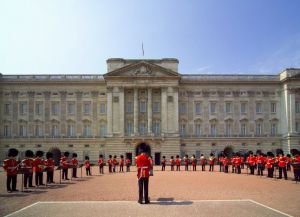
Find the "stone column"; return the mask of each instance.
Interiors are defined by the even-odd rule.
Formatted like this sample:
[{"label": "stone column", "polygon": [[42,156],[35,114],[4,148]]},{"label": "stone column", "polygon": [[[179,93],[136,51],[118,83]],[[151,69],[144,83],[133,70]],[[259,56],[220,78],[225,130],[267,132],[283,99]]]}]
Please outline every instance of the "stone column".
[{"label": "stone column", "polygon": [[76,94],[77,103],[76,112],[76,120],[77,118],[76,127],[76,136],[81,136],[83,135],[82,122],[82,98],[83,92],[79,91],[77,91]]},{"label": "stone column", "polygon": [[99,135],[99,132],[96,130],[100,130],[97,128],[98,124],[98,117],[97,104],[99,92],[97,91],[91,91],[92,99],[92,103],[91,107],[92,115],[91,113],[92,119],[92,135],[94,136]]},{"label": "stone column", "polygon": [[152,89],[150,88],[148,88],[148,100],[147,109],[148,129],[148,134],[151,134],[152,132]]},{"label": "stone column", "polygon": [[163,87],[161,90],[161,121],[162,129],[162,133],[167,133],[167,88]]},{"label": "stone column", "polygon": [[124,121],[125,117],[124,112],[125,107],[124,104],[124,89],[123,87],[119,87],[119,104],[120,114],[119,112],[120,116],[120,120],[119,124],[120,124],[119,128],[120,134],[122,137],[124,134]]},{"label": "stone column", "polygon": [[12,106],[12,121],[13,119],[12,124],[12,136],[18,136],[18,112],[19,114],[18,107],[19,107],[18,104],[18,98],[19,92],[17,91],[13,91],[11,92],[12,96],[12,101],[13,99]]},{"label": "stone column", "polygon": [[66,107],[66,102],[67,92],[65,91],[60,91],[60,95],[61,99],[60,104],[60,111],[61,111],[60,115],[60,119],[61,123],[60,124],[60,128],[61,136],[65,136],[67,134],[66,131],[66,112],[67,114]]},{"label": "stone column", "polygon": [[138,89],[136,88],[134,88],[134,133],[135,135],[138,134]]},{"label": "stone column", "polygon": [[35,92],[33,91],[28,91],[28,95],[29,99],[28,104],[28,126],[27,124],[28,130],[27,128],[28,135],[29,137],[34,136],[35,133],[34,132],[35,127],[34,120],[34,98]]},{"label": "stone column", "polygon": [[296,128],[295,113],[295,91],[294,89],[290,89],[289,92],[289,132],[292,133],[296,132]]},{"label": "stone column", "polygon": [[179,109],[179,104],[178,99],[179,101],[178,94],[178,87],[173,87],[173,92],[174,108],[174,133],[179,133],[179,114],[178,107]]},{"label": "stone column", "polygon": [[112,136],[113,124],[113,109],[112,92],[113,88],[111,87],[107,87],[107,134],[108,136]]},{"label": "stone column", "polygon": [[44,129],[45,131],[44,135],[46,136],[50,136],[51,132],[50,115],[50,109],[51,111],[50,106],[51,108],[50,100],[51,92],[49,91],[45,91],[43,92],[45,101],[44,106]]}]

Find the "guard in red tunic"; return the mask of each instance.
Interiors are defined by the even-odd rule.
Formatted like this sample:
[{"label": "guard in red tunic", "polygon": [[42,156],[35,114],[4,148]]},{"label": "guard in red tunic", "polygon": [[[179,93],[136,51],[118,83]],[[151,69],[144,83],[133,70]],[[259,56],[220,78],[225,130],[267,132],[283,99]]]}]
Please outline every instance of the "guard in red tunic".
[{"label": "guard in red tunic", "polygon": [[29,187],[35,187],[32,185],[33,177],[33,164],[34,158],[33,160],[34,155],[33,151],[29,150],[26,150],[25,153],[25,159],[22,160],[22,167],[29,169],[28,170],[28,171],[24,173],[24,188],[27,189]]},{"label": "guard in red tunic", "polygon": [[171,156],[170,161],[171,171],[174,171],[174,167],[175,163],[174,156]]},{"label": "guard in red tunic", "polygon": [[265,163],[264,161],[265,159],[262,153],[258,153],[258,155],[256,159],[258,171],[257,175],[259,176],[263,176],[263,172]]},{"label": "guard in red tunic", "polygon": [[126,159],[126,172],[130,172],[131,160],[128,156]]},{"label": "guard in red tunic", "polygon": [[117,157],[115,154],[112,161],[113,167],[113,172],[116,172],[116,167],[118,164]]},{"label": "guard in red tunic", "polygon": [[236,171],[237,174],[241,174],[241,168],[242,160],[240,154],[241,153],[236,153],[235,163]]},{"label": "guard in red tunic", "polygon": [[64,152],[64,156],[62,157],[61,157],[60,161],[60,165],[62,168],[62,179],[69,180],[68,177],[68,172],[69,162],[68,158],[69,156],[69,152]]},{"label": "guard in red tunic", "polygon": [[78,162],[77,157],[77,153],[73,153],[72,156],[71,163],[74,167],[72,169],[72,178],[78,178],[77,175]]},{"label": "guard in red tunic", "polygon": [[231,159],[232,173],[235,173],[236,167],[236,155],[237,154],[233,153],[233,157]]},{"label": "guard in red tunic", "polygon": [[45,166],[45,162],[42,158],[44,154],[44,152],[42,151],[37,151],[36,153],[36,157],[33,162],[35,174],[35,180],[36,186],[43,186],[43,173]]},{"label": "guard in red tunic", "polygon": [[287,180],[287,172],[286,168],[287,164],[287,160],[285,156],[284,157],[283,152],[281,152],[280,154],[279,152],[279,157],[277,158],[279,170],[279,175],[278,179],[282,179],[282,172],[284,175],[285,180]]},{"label": "guard in red tunic", "polygon": [[109,159],[107,160],[107,164],[109,168],[109,173],[112,173],[112,166],[113,164],[112,155],[109,155]]},{"label": "guard in red tunic", "polygon": [[291,171],[291,168],[292,158],[290,154],[288,154],[286,155],[287,161],[287,171]]},{"label": "guard in red tunic", "polygon": [[146,145],[142,143],[140,146],[139,150],[140,156],[139,154],[136,158],[137,174],[139,189],[139,198],[138,203],[142,204],[144,197],[145,204],[146,204],[150,203],[148,193],[149,179],[151,164],[149,157],[146,152]]},{"label": "guard in red tunic", "polygon": [[194,154],[191,158],[191,162],[193,170],[194,171],[196,171],[197,161],[196,157],[195,156]]},{"label": "guard in red tunic", "polygon": [[86,174],[87,176],[91,176],[91,165],[89,160],[89,156],[85,156],[85,160],[84,163],[86,170]]},{"label": "guard in red tunic", "polygon": [[188,171],[189,170],[188,166],[189,168],[189,160],[188,155],[185,155],[184,157],[184,161],[185,171]]},{"label": "guard in red tunic", "polygon": [[163,155],[161,163],[162,167],[162,171],[165,171],[166,163],[166,157],[164,156]]},{"label": "guard in red tunic", "polygon": [[101,153],[99,156],[98,164],[99,168],[99,172],[100,174],[104,174],[104,169],[103,171],[104,163],[103,156]]},{"label": "guard in red tunic", "polygon": [[180,171],[181,159],[180,160],[179,155],[177,155],[176,158],[176,163],[175,161],[176,165],[176,171]]},{"label": "guard in red tunic", "polygon": [[249,155],[247,159],[247,162],[249,166],[250,170],[250,174],[253,175],[254,175],[254,171],[256,162],[255,156],[254,158],[253,153],[252,151],[249,151]]},{"label": "guard in red tunic", "polygon": [[55,166],[53,158],[53,153],[49,152],[47,152],[46,155],[47,160],[45,160],[45,164],[47,172],[47,178],[46,182],[49,183],[54,183],[53,179],[54,175],[54,166]]},{"label": "guard in red tunic", "polygon": [[209,171],[213,172],[214,171],[215,157],[213,153],[211,153],[209,159]]},{"label": "guard in red tunic", "polygon": [[119,165],[120,164],[119,172],[125,172],[123,171],[124,163],[124,156],[122,155],[121,154],[120,159]]},{"label": "guard in red tunic", "polygon": [[229,158],[228,160],[227,156],[223,156],[223,160],[224,172],[227,173],[228,173],[228,172]]},{"label": "guard in red tunic", "polygon": [[19,191],[16,189],[17,179],[17,172],[18,162],[16,161],[16,157],[18,154],[18,150],[13,148],[12,148],[8,150],[8,159],[6,159],[5,158],[3,167],[7,174],[7,183],[6,181],[7,191],[10,193],[14,191]]},{"label": "guard in red tunic", "polygon": [[219,168],[219,172],[220,172],[224,171],[223,158],[224,158],[223,154],[221,154],[218,159]]},{"label": "guard in red tunic", "polygon": [[268,152],[267,155],[266,165],[268,172],[268,176],[266,177],[270,178],[273,178],[274,170],[274,162],[275,164],[274,154],[272,152]]},{"label": "guard in red tunic", "polygon": [[204,155],[202,154],[201,153],[200,160],[200,164],[202,168],[202,171],[205,171],[206,159]]},{"label": "guard in red tunic", "polygon": [[295,154],[295,156],[292,162],[293,162],[294,165],[293,166],[294,175],[295,179],[294,181],[299,182],[300,180],[300,169],[298,165],[300,165],[300,157],[299,152],[298,150]]}]

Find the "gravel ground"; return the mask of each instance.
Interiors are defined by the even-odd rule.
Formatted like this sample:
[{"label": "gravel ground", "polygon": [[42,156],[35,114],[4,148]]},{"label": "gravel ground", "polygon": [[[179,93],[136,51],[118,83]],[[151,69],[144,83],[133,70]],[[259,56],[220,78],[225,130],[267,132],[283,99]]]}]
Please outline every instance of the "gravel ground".
[{"label": "gravel ground", "polygon": [[[161,167],[155,167],[154,176],[150,178],[150,188],[149,193],[152,201],[174,200],[179,201],[206,200],[225,200],[250,199],[284,212],[293,216],[300,216],[300,183],[297,184],[291,180],[281,180],[270,179],[265,177],[251,176],[244,173],[240,175],[228,173],[228,174],[217,172],[199,171],[195,172],[189,171],[183,171],[177,172],[169,171],[169,168],[164,172],[159,171]],[[59,170],[55,174],[55,183],[50,186],[31,189],[31,192],[25,193],[20,192],[16,193],[7,193],[5,184],[6,180],[6,175],[2,170],[0,173],[0,215],[3,216],[13,212],[38,201],[137,201],[137,193],[138,189],[135,168],[132,166],[132,172],[128,173],[123,173],[107,174],[107,167],[104,175],[99,175],[98,167],[93,167],[92,172],[93,176],[86,177],[83,170],[83,177],[76,180],[66,181],[59,185]],[[18,179],[18,188],[20,191],[21,177],[19,174]],[[293,175],[289,172],[290,179]]]}]

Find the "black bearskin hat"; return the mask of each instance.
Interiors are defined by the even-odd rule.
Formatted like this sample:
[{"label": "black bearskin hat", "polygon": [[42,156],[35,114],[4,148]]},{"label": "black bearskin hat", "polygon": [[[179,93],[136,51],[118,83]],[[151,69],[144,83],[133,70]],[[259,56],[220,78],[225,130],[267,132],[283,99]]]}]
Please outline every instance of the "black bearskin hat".
[{"label": "black bearskin hat", "polygon": [[36,156],[38,157],[42,157],[44,154],[44,152],[39,150],[37,151],[36,152]]},{"label": "black bearskin hat", "polygon": [[16,157],[18,154],[18,150],[14,148],[12,148],[8,150],[8,157]]},{"label": "black bearskin hat", "polygon": [[25,153],[25,157],[34,157],[34,155],[33,151],[29,150],[26,150]]},{"label": "black bearskin hat", "polygon": [[121,155],[120,158],[123,159],[124,157],[125,156]]},{"label": "black bearskin hat", "polygon": [[112,158],[112,155],[109,155],[109,158]]},{"label": "black bearskin hat", "polygon": [[70,157],[69,156],[70,153],[66,151],[65,153],[64,151],[64,156],[66,157]]},{"label": "black bearskin hat", "polygon": [[249,151],[248,153],[249,155],[253,155],[253,151]]},{"label": "black bearskin hat", "polygon": [[115,156],[114,154],[114,158],[117,158],[116,154]]},{"label": "black bearskin hat", "polygon": [[99,158],[103,158],[103,155],[101,154],[100,153]]},{"label": "black bearskin hat", "polygon": [[72,156],[73,157],[77,157],[77,153],[73,153]]},{"label": "black bearskin hat", "polygon": [[163,156],[162,158],[165,159],[167,157]]},{"label": "black bearskin hat", "polygon": [[85,156],[85,160],[89,160],[89,156]]},{"label": "black bearskin hat", "polygon": [[173,157],[175,156],[171,156],[171,159],[175,158]]},{"label": "black bearskin hat", "polygon": [[179,158],[179,155],[176,155],[176,158]]},{"label": "black bearskin hat", "polygon": [[210,156],[214,156],[213,152],[212,154],[211,152]]},{"label": "black bearskin hat", "polygon": [[49,158],[53,158],[53,153],[51,152],[47,152],[46,154],[46,158],[49,159]]}]

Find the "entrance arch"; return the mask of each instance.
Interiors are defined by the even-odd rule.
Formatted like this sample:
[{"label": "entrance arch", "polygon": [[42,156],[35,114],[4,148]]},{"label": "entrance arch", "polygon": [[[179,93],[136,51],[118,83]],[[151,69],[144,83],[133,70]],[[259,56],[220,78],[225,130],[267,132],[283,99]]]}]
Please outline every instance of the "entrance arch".
[{"label": "entrance arch", "polygon": [[53,159],[55,163],[56,166],[58,166],[60,162],[61,154],[61,153],[60,149],[56,147],[53,147],[49,149],[49,153],[50,151],[53,155]]},{"label": "entrance arch", "polygon": [[151,156],[151,149],[150,145],[147,144],[143,142],[137,145],[135,150],[136,152],[136,156],[138,156],[141,152],[140,148],[141,149],[144,149],[148,155],[149,156]]},{"label": "entrance arch", "polygon": [[224,148],[224,152],[223,150],[225,156],[230,157],[233,155],[233,150],[232,146],[228,146]]}]

